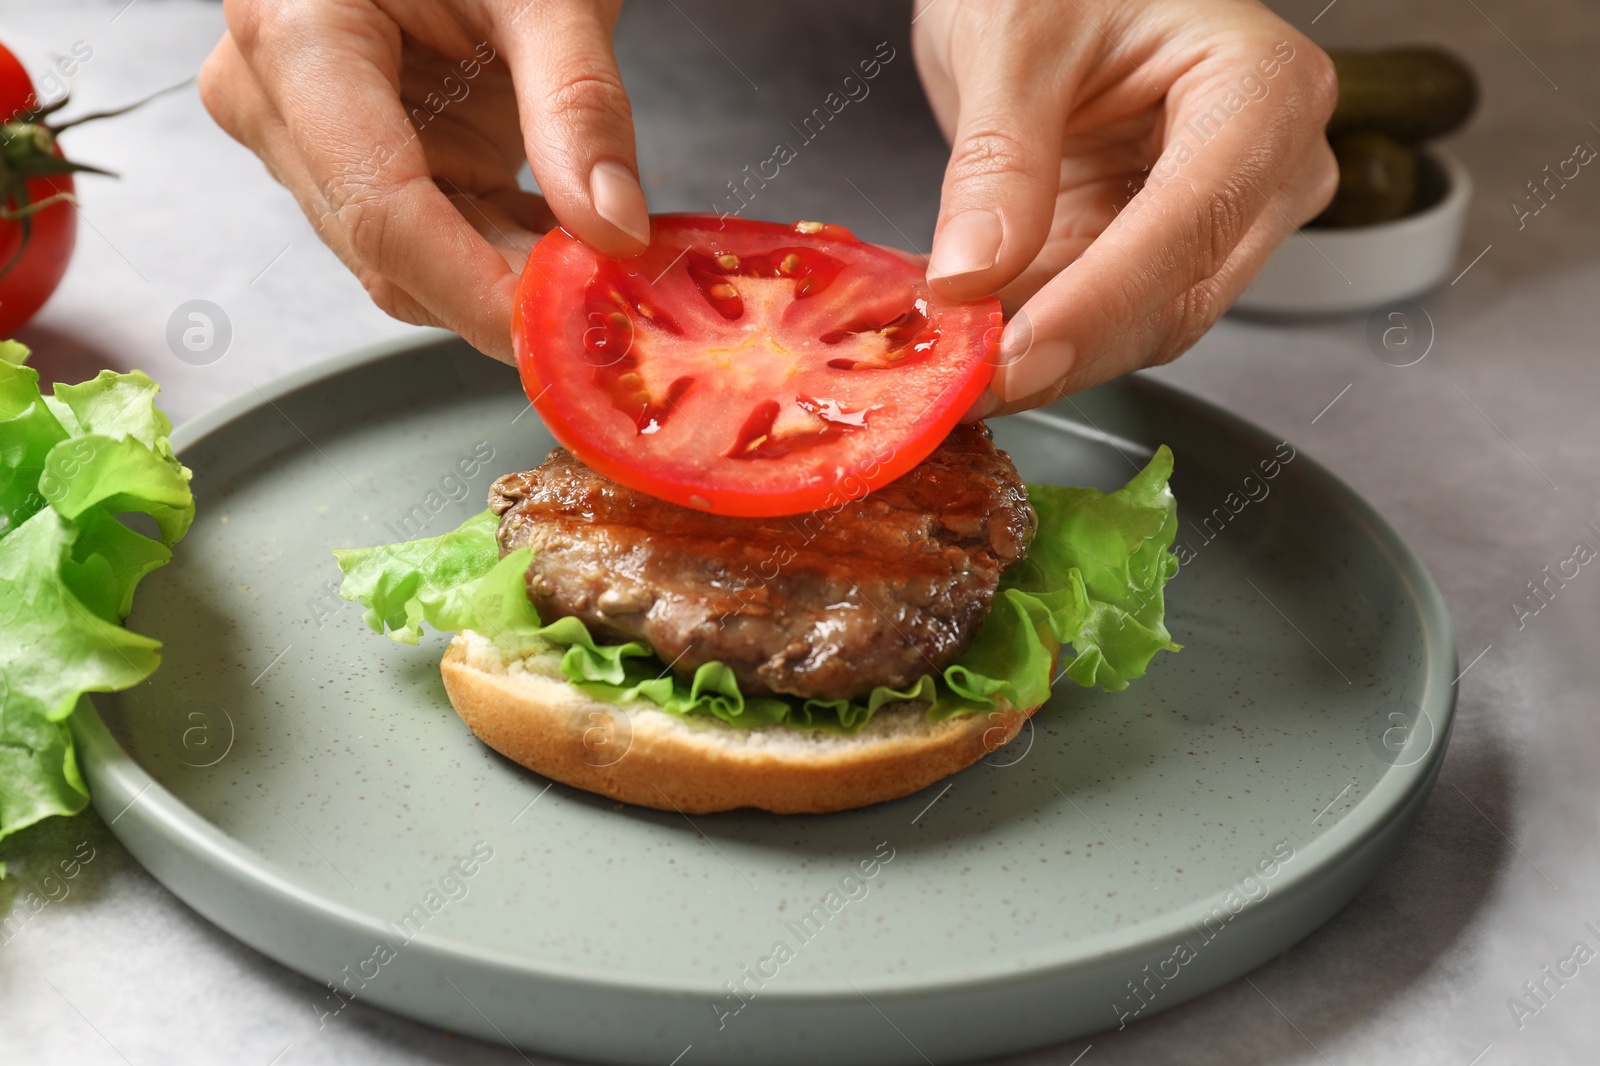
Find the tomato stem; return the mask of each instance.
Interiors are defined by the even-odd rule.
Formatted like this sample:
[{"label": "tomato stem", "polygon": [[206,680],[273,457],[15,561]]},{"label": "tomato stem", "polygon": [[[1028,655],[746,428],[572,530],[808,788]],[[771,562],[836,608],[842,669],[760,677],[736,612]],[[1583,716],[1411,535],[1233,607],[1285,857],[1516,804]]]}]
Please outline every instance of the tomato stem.
[{"label": "tomato stem", "polygon": [[64,122],[51,124],[42,120],[69,104],[70,95],[29,111],[19,112],[0,124],[0,221],[16,223],[21,231],[17,247],[0,269],[0,279],[4,279],[23,257],[32,235],[32,218],[40,212],[63,203],[76,207],[77,200],[70,192],[60,191],[37,201],[30,201],[28,186],[30,180],[47,176],[89,173],[117,177],[112,171],[67,159],[61,155],[57,145],[57,137],[61,131],[90,121],[124,114],[160,96],[190,85],[195,79],[191,77],[122,107],[86,114]]},{"label": "tomato stem", "polygon": [[0,267],[0,280],[3,280],[23,257],[28,246],[32,231],[32,213],[24,213],[19,216],[18,221],[20,236],[16,249],[4,265]]},{"label": "tomato stem", "polygon": [[[161,96],[189,86],[195,82],[196,78],[192,76],[179,82],[156,91],[133,103],[113,109],[90,113],[62,122],[54,124],[49,127],[55,134],[83,123],[100,119],[119,116],[140,107]],[[67,97],[63,98],[48,108],[52,111],[65,104]],[[41,115],[46,112],[42,111],[36,113]]]},{"label": "tomato stem", "polygon": [[50,103],[29,111],[20,110],[12,116],[15,121],[37,122],[67,105],[70,99],[70,92]]},{"label": "tomato stem", "polygon": [[[44,199],[34,202],[24,202],[20,207],[14,208],[10,206],[10,202],[0,203],[0,218],[9,221],[16,221],[28,218],[42,210],[61,202],[77,205],[76,197],[69,193],[59,192]],[[0,271],[2,277],[4,271]]]}]

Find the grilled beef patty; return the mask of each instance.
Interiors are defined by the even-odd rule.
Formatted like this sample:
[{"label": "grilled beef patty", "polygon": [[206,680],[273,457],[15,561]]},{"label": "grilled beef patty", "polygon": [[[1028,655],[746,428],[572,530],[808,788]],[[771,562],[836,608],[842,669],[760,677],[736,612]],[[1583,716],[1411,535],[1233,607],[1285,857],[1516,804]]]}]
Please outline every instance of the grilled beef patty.
[{"label": "grilled beef patty", "polygon": [[836,508],[777,518],[730,518],[689,509],[628,489],[594,472],[559,447],[535,470],[503,476],[490,489],[490,507],[502,517],[497,535],[502,555],[528,544],[535,550],[527,574],[527,594],[544,619],[575,615],[597,635],[646,641],[679,675],[689,676],[703,663],[720,660],[733,670],[744,693],[827,698],[861,697],[878,685],[905,686],[948,665],[966,649],[989,610],[1002,570],[1025,555],[1037,522],[1010,457],[994,447],[987,427],[960,425],[928,459],[894,482]]}]

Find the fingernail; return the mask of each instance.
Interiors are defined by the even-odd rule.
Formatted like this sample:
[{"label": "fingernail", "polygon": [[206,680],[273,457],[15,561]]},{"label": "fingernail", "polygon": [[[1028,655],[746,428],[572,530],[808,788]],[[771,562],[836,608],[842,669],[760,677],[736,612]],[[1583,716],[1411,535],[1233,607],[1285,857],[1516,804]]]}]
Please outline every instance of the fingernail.
[{"label": "fingernail", "polygon": [[964,423],[977,422],[987,417],[1000,406],[1001,402],[992,389],[986,386],[959,421]]},{"label": "fingernail", "polygon": [[643,191],[633,174],[622,164],[612,161],[602,161],[593,167],[590,177],[590,192],[596,212],[609,223],[643,243],[648,243],[650,236],[648,209]]},{"label": "fingernail", "polygon": [[1034,330],[1028,308],[1024,307],[1019,309],[1005,325],[1003,329],[993,357],[997,368],[1001,368],[1013,365],[1027,355],[1033,344]]},{"label": "fingernail", "polygon": [[952,277],[989,269],[994,266],[998,258],[1003,233],[1000,218],[987,209],[969,209],[951,217],[938,232],[929,262],[928,279]]},{"label": "fingernail", "polygon": [[[514,272],[521,273],[532,250],[538,239],[536,235],[520,229],[502,235],[496,234],[499,239],[490,241],[508,265]],[[486,240],[490,236],[485,234]]]},{"label": "fingernail", "polygon": [[1031,324],[1025,321],[1019,325],[1014,319],[1001,338],[998,367],[993,388],[1008,403],[1037,396],[1064,379],[1076,361],[1075,345],[1063,340],[1046,341],[1036,345]]}]

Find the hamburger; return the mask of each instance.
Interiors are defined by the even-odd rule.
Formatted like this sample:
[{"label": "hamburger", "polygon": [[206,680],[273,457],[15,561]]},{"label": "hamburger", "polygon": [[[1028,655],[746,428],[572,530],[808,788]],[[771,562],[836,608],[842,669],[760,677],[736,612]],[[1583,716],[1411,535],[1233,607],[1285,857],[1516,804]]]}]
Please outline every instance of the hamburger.
[{"label": "hamburger", "polygon": [[[659,219],[649,261],[608,279],[613,263],[579,264],[578,322],[611,296],[655,327],[670,315],[674,332],[629,335],[626,356],[614,356],[620,311],[604,310],[603,334],[561,332],[563,290],[540,292],[520,321],[541,324],[537,338],[519,334],[519,356],[529,396],[561,443],[539,466],[494,481],[486,510],[442,537],[335,553],[345,575],[340,594],[365,605],[369,626],[414,644],[425,626],[455,632],[440,664],[446,694],[466,726],[487,745],[539,775],[628,803],[692,814],[750,807],[781,813],[834,812],[909,795],[1007,745],[1043,703],[1057,677],[1119,691],[1172,641],[1164,625],[1164,585],[1176,570],[1170,452],[1161,447],[1134,481],[1115,492],[1025,484],[985,426],[955,423],[991,370],[987,312],[940,308],[900,259],[886,267],[841,230],[798,230],[814,242],[793,244],[794,233],[748,235],[733,253],[691,223],[687,246],[719,253],[692,258],[664,239]],[[848,287],[857,261],[907,289],[850,331],[824,332],[829,399],[716,396],[695,410],[696,368],[727,350],[750,351],[750,331],[730,345],[713,331],[655,384],[673,403],[639,416],[615,385],[649,394],[649,355],[686,334],[687,310],[653,305],[676,267],[722,304],[814,295],[801,272],[827,259],[830,284]],[[930,422],[896,417],[893,373],[917,360],[952,383]],[[755,346],[807,371],[808,351],[771,324]],[[721,434],[732,445],[705,446],[718,405],[753,413]],[[534,258],[577,255],[565,234],[541,241]],[[858,438],[880,411],[892,437],[866,448]],[[524,273],[524,286],[561,274],[559,261]],[[845,392],[870,358],[866,397]],[[624,292],[628,278],[657,277],[646,295]],[[692,273],[723,269],[708,286]]]}]

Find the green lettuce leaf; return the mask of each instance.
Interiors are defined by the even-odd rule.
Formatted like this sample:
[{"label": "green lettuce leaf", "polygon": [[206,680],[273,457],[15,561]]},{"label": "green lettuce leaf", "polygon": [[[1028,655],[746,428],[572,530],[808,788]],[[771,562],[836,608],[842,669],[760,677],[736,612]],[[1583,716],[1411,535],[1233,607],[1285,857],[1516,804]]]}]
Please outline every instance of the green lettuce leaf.
[{"label": "green lettuce leaf", "polygon": [[39,491],[39,481],[44,469],[46,458],[56,444],[66,439],[67,434],[39,393],[37,372],[0,358],[0,538],[9,533],[42,507],[45,501]]},{"label": "green lettuce leaf", "polygon": [[993,607],[968,650],[939,676],[928,675],[902,691],[880,686],[861,701],[744,696],[731,670],[719,662],[704,663],[687,681],[671,673],[643,642],[598,644],[581,621],[566,617],[544,626],[525,595],[524,576],[531,554],[526,548],[498,557],[496,515],[486,510],[442,536],[334,553],[344,574],[340,596],[365,605],[368,626],[403,643],[416,643],[424,625],[440,630],[472,629],[513,651],[539,652],[560,649],[562,674],[594,698],[620,704],[643,699],[670,713],[712,715],[730,724],[749,726],[783,723],[799,728],[854,731],[887,702],[923,702],[934,719],[991,711],[1004,704],[1029,708],[1045,701],[1058,672],[1083,686],[1119,691],[1144,673],[1156,652],[1180,650],[1164,626],[1164,586],[1180,565],[1170,549],[1177,529],[1176,503],[1168,484],[1174,463],[1170,450],[1162,445],[1143,471],[1117,492],[1035,485],[1027,488],[1040,522],[1027,559],[1005,572]]},{"label": "green lettuce leaf", "polygon": [[[168,437],[172,425],[154,404],[157,387],[145,374],[104,372],[82,385],[56,387],[54,396],[42,396],[36,372],[22,365],[15,345],[0,348],[0,839],[47,816],[76,813],[87,803],[87,790],[77,768],[67,720],[85,693],[126,689],[145,680],[159,665],[159,643],[123,628],[138,581],[171,558],[171,547],[194,520],[188,470],[175,459]],[[115,516],[132,512],[149,515],[160,530],[159,541],[133,530]]]},{"label": "green lettuce leaf", "polygon": [[[445,601],[461,602],[458,589],[488,576],[500,560],[495,534],[498,519],[487,509],[449,533],[436,537],[370,548],[335,551],[334,555],[344,575],[340,591],[343,598],[363,604],[368,625],[380,634],[387,629],[394,640],[409,644],[417,644],[424,622],[441,629],[476,628],[449,624],[445,619],[451,612]],[[481,622],[487,627],[498,623],[486,613]]]}]

